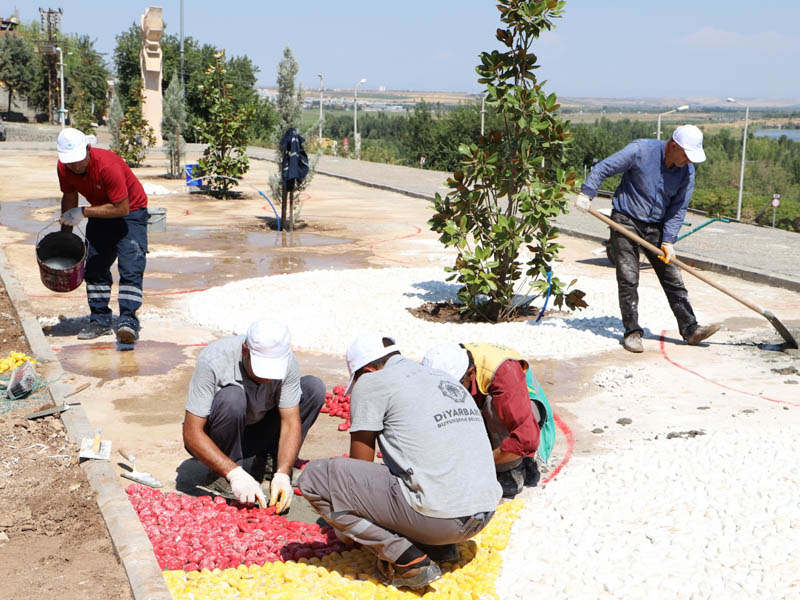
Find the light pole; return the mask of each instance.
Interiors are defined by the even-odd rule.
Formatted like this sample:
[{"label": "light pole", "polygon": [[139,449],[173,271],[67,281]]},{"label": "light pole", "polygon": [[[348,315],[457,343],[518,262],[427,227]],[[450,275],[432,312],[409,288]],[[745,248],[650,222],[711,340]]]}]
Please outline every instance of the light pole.
[{"label": "light pole", "polygon": [[[745,116],[745,121],[742,146],[742,152],[740,172],[739,190],[738,195],[737,211],[736,220],[741,220],[742,201],[744,172],[745,168],[745,158],[747,135],[749,112],[749,105],[745,104],[746,109]],[[726,101],[733,103],[739,103],[734,98],[728,97]]]},{"label": "light pole", "polygon": [[485,105],[486,93],[482,93],[481,112],[481,136],[485,135],[484,134],[484,116],[486,112],[485,109]]},{"label": "light pole", "polygon": [[64,72],[63,53],[61,47],[55,47],[59,57],[59,74],[60,82],[59,86],[60,96],[60,100],[59,119],[62,129],[65,128],[65,124],[66,112],[64,104]]},{"label": "light pole", "polygon": [[689,109],[689,105],[683,105],[671,110],[658,114],[657,135],[657,139],[661,140],[660,139],[661,133],[661,116],[671,114],[677,112],[681,112]]},{"label": "light pole", "polygon": [[319,139],[321,144],[322,136],[323,112],[323,77],[320,72],[318,75],[320,81],[319,96],[320,105],[319,128]]},{"label": "light pole", "polygon": [[355,84],[354,89],[354,139],[356,159],[360,159],[360,138],[357,129],[357,89],[360,84],[366,83],[366,78],[363,78]]}]

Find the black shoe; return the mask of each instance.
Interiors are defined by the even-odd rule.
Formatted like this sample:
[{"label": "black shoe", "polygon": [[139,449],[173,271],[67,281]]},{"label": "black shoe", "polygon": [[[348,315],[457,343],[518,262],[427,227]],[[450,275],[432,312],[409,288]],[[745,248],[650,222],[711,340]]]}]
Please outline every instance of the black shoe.
[{"label": "black shoe", "polygon": [[642,353],[643,351],[642,336],[640,332],[634,332],[624,337],[623,342],[623,346],[627,351],[635,353]]},{"label": "black shoe", "polygon": [[78,340],[88,340],[107,335],[111,335],[113,331],[111,327],[102,325],[100,323],[92,321],[88,325],[81,329],[77,336]]},{"label": "black shoe", "polygon": [[703,341],[711,336],[720,329],[720,324],[712,324],[705,326],[698,326],[686,340],[689,345],[698,345]]},{"label": "black shoe", "polygon": [[436,563],[431,561],[427,554],[406,565],[399,565],[377,558],[376,565],[376,574],[378,579],[382,584],[397,587],[405,587],[413,589],[422,588],[440,578],[442,574],[440,569]]},{"label": "black shoe", "polygon": [[276,464],[275,454],[269,453],[253,456],[253,461],[251,464],[250,469],[246,469],[258,483],[262,483],[265,481],[271,481],[274,475]]},{"label": "black shoe", "polygon": [[457,563],[460,559],[460,553],[457,544],[435,545],[427,545],[415,543],[417,547],[428,555],[430,559],[438,563]]},{"label": "black shoe", "polygon": [[496,472],[497,480],[501,485],[503,493],[503,498],[513,498],[522,491],[524,485],[525,475],[525,468],[522,462],[518,466],[506,471]]},{"label": "black shoe", "polygon": [[524,486],[529,487],[536,487],[540,481],[541,475],[535,458],[531,457],[523,457],[523,465],[525,470],[524,481]]},{"label": "black shoe", "polygon": [[236,499],[232,491],[231,486],[225,476],[218,476],[212,472],[207,480],[203,483],[195,486],[214,495],[221,496],[229,500],[234,500]]},{"label": "black shoe", "polygon": [[127,325],[122,325],[118,327],[116,335],[119,343],[124,344],[134,344],[138,337],[138,333],[131,327]]}]

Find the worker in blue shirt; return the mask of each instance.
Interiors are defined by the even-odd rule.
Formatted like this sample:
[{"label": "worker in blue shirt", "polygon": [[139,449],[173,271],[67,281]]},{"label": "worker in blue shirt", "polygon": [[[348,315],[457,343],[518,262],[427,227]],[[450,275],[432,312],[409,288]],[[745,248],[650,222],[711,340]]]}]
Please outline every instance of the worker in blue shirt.
[{"label": "worker in blue shirt", "polygon": [[[695,164],[705,161],[702,132],[694,125],[685,125],[677,128],[669,141],[646,139],[635,140],[618,152],[594,166],[582,187],[574,206],[585,213],[601,184],[606,178],[622,173],[622,179],[613,196],[612,219],[661,249],[665,255],[659,256],[641,247],[657,275],[678,323],[680,334],[689,345],[697,345],[720,329],[718,324],[699,326],[695,317],[678,267],[670,263],[675,255],[673,246],[685,216],[695,184]],[[626,350],[638,353],[643,352],[642,331],[638,321],[639,245],[612,229],[611,242],[614,250],[620,309],[625,330],[623,344]]]}]

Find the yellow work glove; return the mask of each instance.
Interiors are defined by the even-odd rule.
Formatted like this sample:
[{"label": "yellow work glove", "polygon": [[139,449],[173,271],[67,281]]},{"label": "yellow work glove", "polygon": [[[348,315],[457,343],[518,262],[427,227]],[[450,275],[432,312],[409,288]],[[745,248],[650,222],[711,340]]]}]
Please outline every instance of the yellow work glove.
[{"label": "yellow work glove", "polygon": [[661,245],[661,249],[664,254],[663,256],[658,256],[659,259],[666,264],[670,264],[671,261],[675,258],[675,254],[673,244],[669,243],[664,243]]},{"label": "yellow work glove", "polygon": [[274,475],[270,485],[270,499],[269,506],[276,506],[276,514],[283,513],[290,505],[293,493],[290,477],[286,474],[277,471]]}]

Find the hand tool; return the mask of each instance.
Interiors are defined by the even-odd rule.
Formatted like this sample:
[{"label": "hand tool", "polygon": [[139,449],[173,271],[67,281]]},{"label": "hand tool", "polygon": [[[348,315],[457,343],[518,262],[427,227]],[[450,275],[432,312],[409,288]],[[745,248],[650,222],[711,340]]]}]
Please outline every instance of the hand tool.
[{"label": "hand tool", "polygon": [[[680,268],[729,296],[761,315],[769,321],[785,341],[788,349],[798,349],[798,343],[786,327],[774,314],[747,300],[742,298],[695,269],[677,259],[673,259],[670,264],[675,264]],[[664,256],[663,251],[634,233],[628,230],[623,226],[593,208],[589,208],[589,213],[638,244],[659,256]]]},{"label": "hand tool", "polygon": [[153,488],[161,488],[163,484],[150,473],[137,471],[135,463],[136,459],[134,455],[129,453],[124,448],[119,448],[118,451],[120,455],[132,465],[132,470],[121,473],[121,476],[131,480]]},{"label": "hand tool", "polygon": [[[26,414],[26,419],[31,420],[47,416],[58,414],[67,410],[71,407],[81,403],[69,403],[63,402],[62,404],[40,410],[27,415]],[[87,382],[78,387],[67,394],[63,396],[64,400],[86,389],[91,385]]]},{"label": "hand tool", "polygon": [[101,440],[101,429],[97,429],[93,438],[82,438],[79,453],[79,458],[105,460],[110,460],[111,448],[112,442],[109,440]]}]

